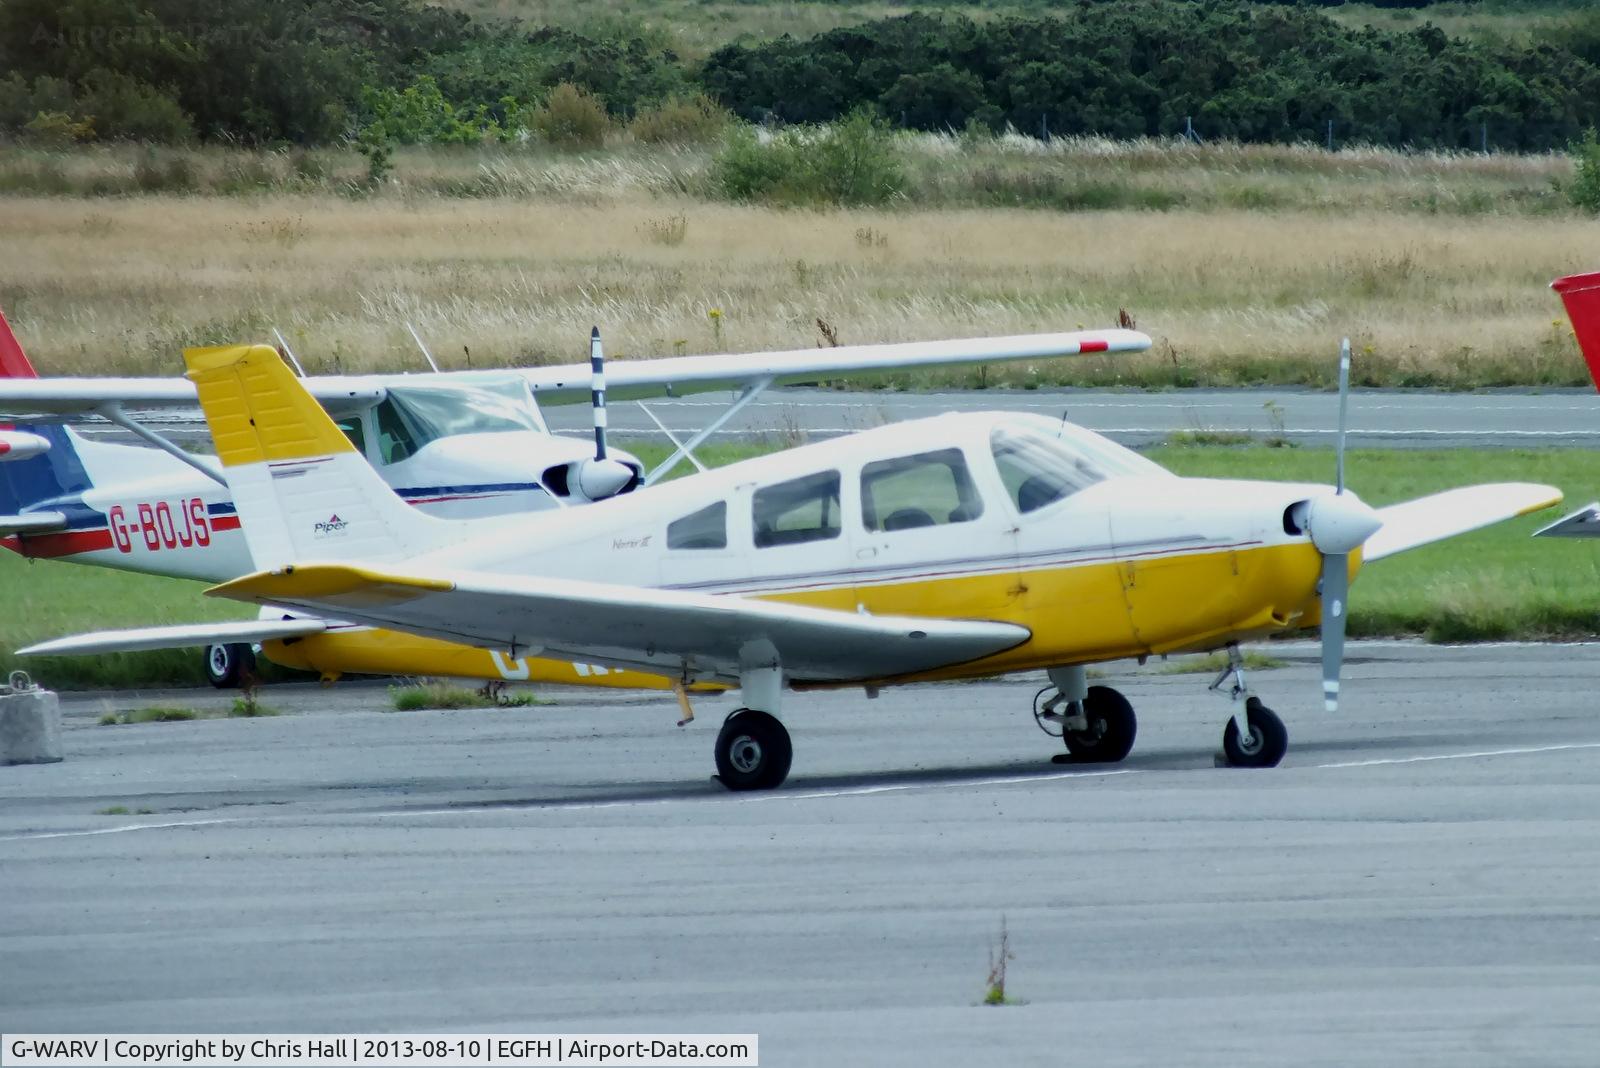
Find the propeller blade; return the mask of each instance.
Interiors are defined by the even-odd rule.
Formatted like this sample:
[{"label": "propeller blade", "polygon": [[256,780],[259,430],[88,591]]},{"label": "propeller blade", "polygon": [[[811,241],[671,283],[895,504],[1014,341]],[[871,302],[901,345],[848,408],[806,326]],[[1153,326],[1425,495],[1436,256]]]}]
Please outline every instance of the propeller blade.
[{"label": "propeller blade", "polygon": [[606,427],[604,359],[599,329],[596,325],[592,328],[590,360],[591,366],[591,396],[595,446],[595,460],[602,461],[607,458],[606,445]]},{"label": "propeller blade", "polygon": [[1349,338],[1345,337],[1342,342],[1340,353],[1339,384],[1339,405],[1338,428],[1336,447],[1336,493],[1343,494],[1345,486],[1345,451],[1351,355]]},{"label": "propeller blade", "polygon": [[1340,689],[1340,676],[1345,642],[1349,580],[1349,554],[1328,554],[1323,557],[1321,588],[1322,612],[1321,630],[1323,685],[1326,712],[1338,711]]}]

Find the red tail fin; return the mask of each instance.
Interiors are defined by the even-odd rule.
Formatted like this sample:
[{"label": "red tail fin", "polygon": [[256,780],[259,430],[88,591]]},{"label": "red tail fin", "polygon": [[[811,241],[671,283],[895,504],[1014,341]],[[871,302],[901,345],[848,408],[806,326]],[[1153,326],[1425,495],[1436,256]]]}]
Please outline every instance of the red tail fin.
[{"label": "red tail fin", "polygon": [[2,312],[0,312],[0,378],[38,378],[37,374],[17,340]]},{"label": "red tail fin", "polygon": [[1558,292],[1565,306],[1580,348],[1586,360],[1595,383],[1600,389],[1600,272],[1561,277],[1550,284]]}]

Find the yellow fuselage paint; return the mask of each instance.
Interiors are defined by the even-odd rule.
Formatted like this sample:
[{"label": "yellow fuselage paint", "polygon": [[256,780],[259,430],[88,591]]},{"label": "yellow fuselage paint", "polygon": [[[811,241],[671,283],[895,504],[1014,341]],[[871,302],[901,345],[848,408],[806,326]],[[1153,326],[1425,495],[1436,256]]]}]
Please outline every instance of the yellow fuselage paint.
[{"label": "yellow fuselage paint", "polygon": [[[763,594],[766,599],[823,608],[936,618],[978,618],[1019,624],[1031,632],[1030,640],[993,656],[892,681],[949,679],[1206,649],[1320,623],[1320,603],[1315,591],[1322,558],[1310,543],[1294,543],[1032,570]],[[263,650],[275,663],[332,676],[347,674],[419,674],[495,680],[531,681],[632,689],[671,689],[671,680],[654,674],[539,658],[511,659],[492,651],[393,631],[363,629],[264,643]],[[1357,556],[1351,560],[1352,578],[1360,563]]]},{"label": "yellow fuselage paint", "polygon": [[[357,630],[314,635],[299,639],[263,642],[262,651],[273,663],[334,678],[346,674],[441,676],[499,681],[522,681],[633,689],[671,690],[673,680],[649,673],[533,657],[514,659],[489,650],[388,630]],[[695,685],[690,690],[720,690],[724,687]]]},{"label": "yellow fuselage paint", "polygon": [[[1031,630],[1029,641],[984,659],[891,680],[898,682],[960,678],[1161,654],[1212,649],[1229,642],[1261,637],[1284,630],[1317,625],[1321,618],[1316,589],[1321,556],[1308,542],[1168,556],[1148,561],[1103,562],[1059,568],[864,587],[857,591],[858,602],[873,613],[950,618],[980,618],[1014,623]],[[815,596],[778,595],[773,599],[812,604]]]}]

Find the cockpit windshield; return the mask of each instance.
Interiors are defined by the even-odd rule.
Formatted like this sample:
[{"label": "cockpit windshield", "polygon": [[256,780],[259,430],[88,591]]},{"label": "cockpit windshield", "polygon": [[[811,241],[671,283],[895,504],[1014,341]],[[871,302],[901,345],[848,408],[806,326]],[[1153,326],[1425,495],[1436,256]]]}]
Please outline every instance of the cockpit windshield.
[{"label": "cockpit windshield", "polygon": [[408,457],[433,440],[456,435],[542,429],[532,409],[523,383],[515,378],[498,382],[482,381],[467,385],[397,385],[388,387],[386,399],[378,405],[376,413],[382,462],[391,464]]},{"label": "cockpit windshield", "polygon": [[991,449],[1005,488],[1019,512],[1027,513],[1066,498],[1108,478],[1134,476],[1145,477],[1169,475],[1162,467],[1109,440],[1070,424],[1033,427],[1029,422],[995,429],[991,435]]}]

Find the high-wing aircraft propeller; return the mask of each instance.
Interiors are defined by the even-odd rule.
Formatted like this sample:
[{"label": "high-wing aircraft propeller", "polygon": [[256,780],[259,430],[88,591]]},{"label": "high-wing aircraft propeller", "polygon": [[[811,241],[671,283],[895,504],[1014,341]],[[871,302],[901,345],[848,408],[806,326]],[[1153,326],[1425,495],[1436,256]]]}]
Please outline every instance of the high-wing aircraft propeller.
[{"label": "high-wing aircraft propeller", "polygon": [[586,496],[593,501],[611,497],[627,488],[639,476],[635,468],[608,457],[606,440],[607,426],[606,393],[603,351],[599,328],[592,327],[590,344],[591,382],[591,398],[595,451],[593,459],[584,463],[580,469],[579,482]]}]

